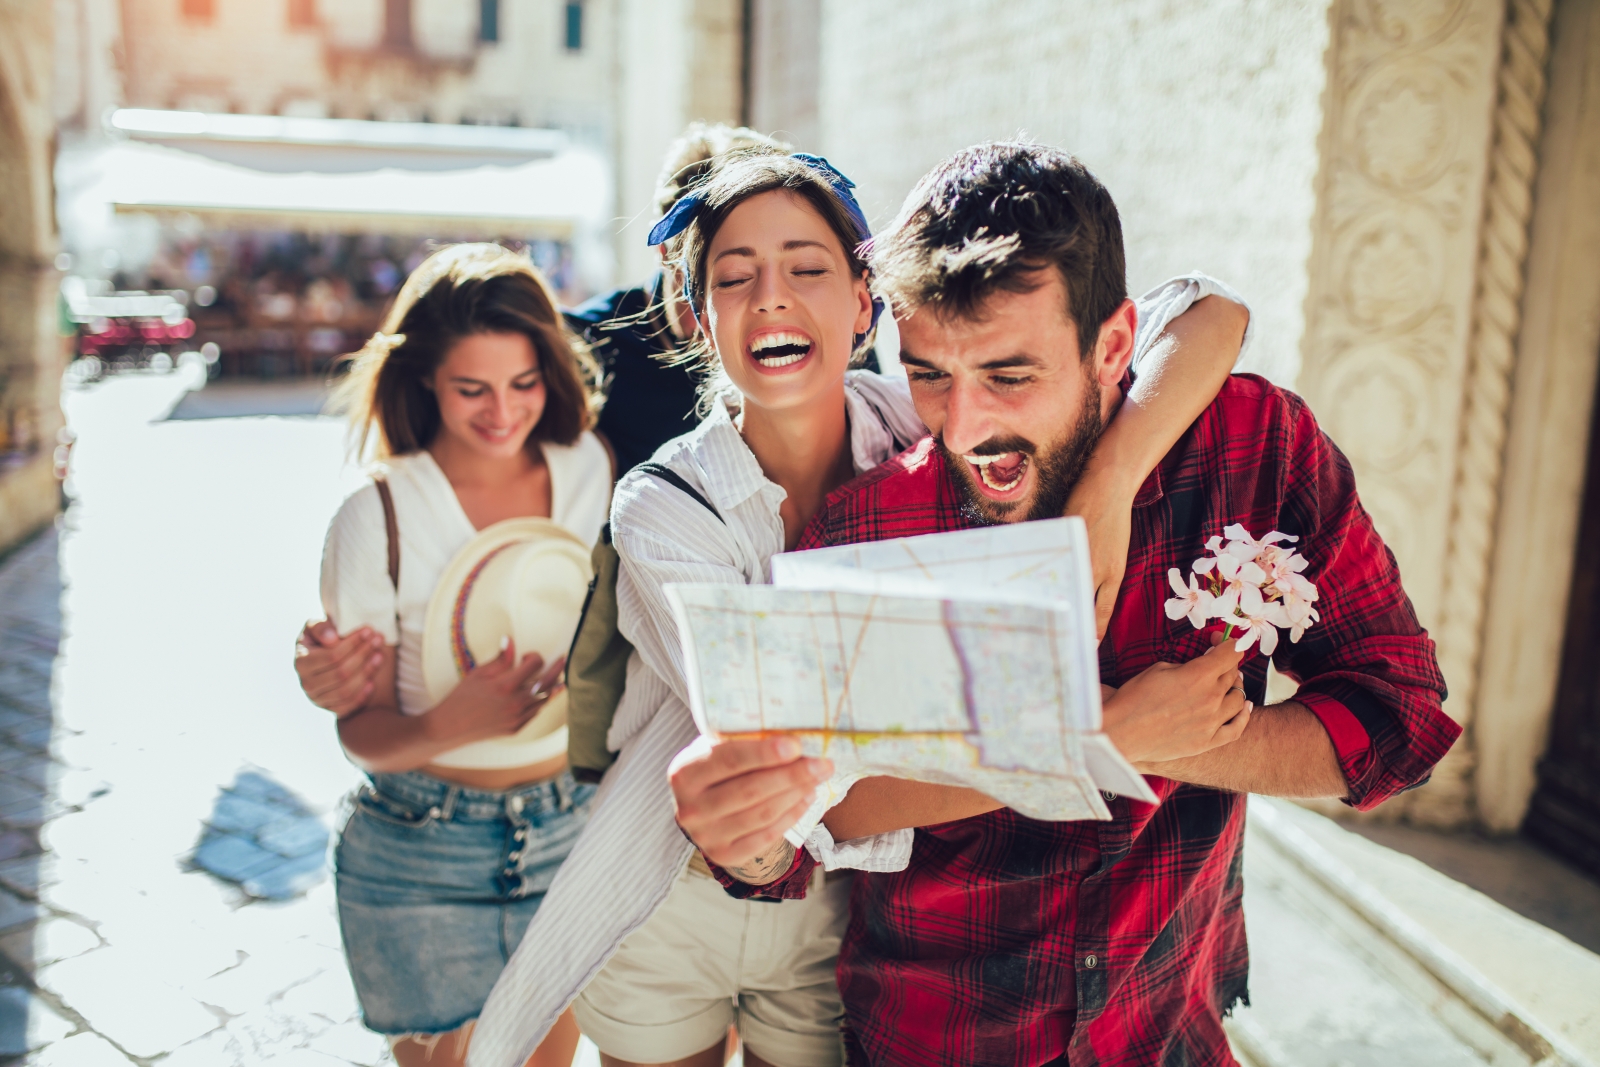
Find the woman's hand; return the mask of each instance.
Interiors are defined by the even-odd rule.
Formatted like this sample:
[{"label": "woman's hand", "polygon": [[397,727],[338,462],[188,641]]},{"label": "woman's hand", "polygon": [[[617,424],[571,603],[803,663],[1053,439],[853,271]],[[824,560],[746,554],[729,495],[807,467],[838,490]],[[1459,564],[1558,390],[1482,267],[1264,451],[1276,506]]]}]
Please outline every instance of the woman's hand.
[{"label": "woman's hand", "polygon": [[1104,636],[1121,589],[1131,537],[1132,502],[1143,480],[1143,473],[1124,471],[1112,465],[1091,463],[1071,492],[1064,514],[1081,516],[1087,525],[1092,573],[1095,589],[1095,618],[1097,639]]},{"label": "woman's hand", "polygon": [[748,884],[765,885],[783,876],[792,866],[794,851],[782,835],[805,813],[814,798],[816,787],[833,772],[830,760],[803,757],[795,739],[781,736],[764,738],[698,739],[675,757],[668,770],[677,821],[683,830],[709,860]]},{"label": "woman's hand", "polygon": [[384,639],[369,627],[363,626],[342,637],[330,622],[307,622],[296,641],[294,667],[303,691],[314,704],[342,718],[364,707],[376,688],[378,667],[383,663]]},{"label": "woman's hand", "polygon": [[1128,761],[1144,772],[1145,765],[1196,755],[1230,743],[1243,734],[1254,705],[1244,697],[1239,665],[1244,655],[1234,649],[1235,641],[1217,642],[1209,651],[1185,664],[1155,663],[1112,694],[1103,709],[1104,731]]},{"label": "woman's hand", "polygon": [[422,717],[428,733],[436,742],[451,746],[514,734],[525,726],[563,686],[560,679],[564,663],[564,655],[547,665],[540,654],[531,652],[517,659],[513,643],[508,640],[500,656],[468,672],[446,698]]}]

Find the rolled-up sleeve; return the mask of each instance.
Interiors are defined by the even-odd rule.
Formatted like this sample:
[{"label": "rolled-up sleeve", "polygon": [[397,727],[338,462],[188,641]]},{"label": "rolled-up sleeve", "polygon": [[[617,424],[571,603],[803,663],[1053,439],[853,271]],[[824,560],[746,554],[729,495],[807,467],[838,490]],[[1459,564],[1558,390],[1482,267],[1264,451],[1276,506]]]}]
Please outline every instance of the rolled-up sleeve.
[{"label": "rolled-up sleeve", "polygon": [[1294,699],[1317,715],[1330,736],[1348,785],[1347,803],[1363,811],[1424,782],[1462,731],[1443,709],[1446,689],[1432,640],[1421,626],[1402,584],[1395,558],[1383,542],[1359,500],[1350,464],[1302,404],[1293,419],[1295,462],[1289,470],[1283,505],[1284,524],[1302,534],[1297,546],[1310,563],[1304,575],[1317,586],[1319,619],[1297,643],[1281,641],[1273,659],[1279,671],[1300,684]]}]

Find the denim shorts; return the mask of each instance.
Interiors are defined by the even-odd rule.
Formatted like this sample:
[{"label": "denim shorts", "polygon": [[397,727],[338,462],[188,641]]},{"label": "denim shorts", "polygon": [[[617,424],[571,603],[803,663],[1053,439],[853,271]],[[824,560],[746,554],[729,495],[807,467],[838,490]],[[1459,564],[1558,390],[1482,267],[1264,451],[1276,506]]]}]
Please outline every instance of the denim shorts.
[{"label": "denim shorts", "polygon": [[546,781],[503,792],[479,791],[412,772],[374,775],[349,800],[350,810],[334,852],[336,892],[343,942],[366,1027],[386,1035],[445,1033],[475,1019],[586,821],[595,786],[575,783],[569,771]]}]

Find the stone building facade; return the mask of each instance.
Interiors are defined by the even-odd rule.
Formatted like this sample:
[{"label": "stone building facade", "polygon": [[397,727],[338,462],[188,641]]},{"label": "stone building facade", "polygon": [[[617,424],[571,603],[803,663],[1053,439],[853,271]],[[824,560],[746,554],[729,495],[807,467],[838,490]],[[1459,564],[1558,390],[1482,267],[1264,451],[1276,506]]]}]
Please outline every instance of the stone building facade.
[{"label": "stone building facade", "polygon": [[56,238],[51,173],[54,125],[51,101],[51,8],[24,0],[0,0],[0,22],[7,28],[0,36],[0,185],[7,193],[0,201],[0,554],[49,522],[57,509],[59,492],[51,458],[63,422],[58,394],[63,352],[56,321]]},{"label": "stone building facade", "polygon": [[[1024,135],[1072,149],[1107,181],[1123,213],[1133,289],[1194,266],[1233,282],[1253,305],[1258,340],[1244,367],[1304,393],[1356,466],[1364,501],[1396,554],[1422,619],[1436,638],[1451,694],[1446,707],[1468,729],[1430,784],[1383,808],[1376,817],[1508,831],[1563,778],[1560,821],[1600,870],[1600,792],[1572,782],[1600,780],[1600,703],[1578,660],[1600,658],[1588,584],[1577,533],[1593,422],[1600,320],[1600,14],[1587,0],[1217,0],[1202,4],[1139,0],[1113,5],[1035,0],[932,4],[898,0],[752,0],[746,7],[740,116],[830,157],[855,179],[871,219],[885,222],[918,176],[946,153],[977,140]],[[723,115],[659,111],[623,90],[623,125],[649,113],[661,144],[678,119]],[[1546,756],[1553,707],[1573,707],[1566,733],[1578,771]],[[631,212],[646,210],[637,185],[623,188]]]},{"label": "stone building facade", "polygon": [[[217,112],[552,127],[600,144],[610,133],[612,0],[286,0],[241,4],[218,0],[123,0],[117,12],[99,12],[104,0],[61,0],[62,6],[121,18],[122,106]],[[83,22],[104,26],[92,15]]]}]

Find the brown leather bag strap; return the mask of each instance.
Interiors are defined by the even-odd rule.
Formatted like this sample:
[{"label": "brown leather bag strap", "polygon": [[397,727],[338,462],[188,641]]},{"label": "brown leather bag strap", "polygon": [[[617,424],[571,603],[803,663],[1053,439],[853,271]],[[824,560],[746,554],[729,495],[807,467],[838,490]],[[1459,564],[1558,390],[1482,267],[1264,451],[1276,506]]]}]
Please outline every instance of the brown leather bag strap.
[{"label": "brown leather bag strap", "polygon": [[400,560],[399,555],[399,537],[396,513],[391,491],[385,479],[380,477],[374,479],[380,498],[384,513],[387,544],[388,573],[394,587],[398,593],[398,584]]}]

